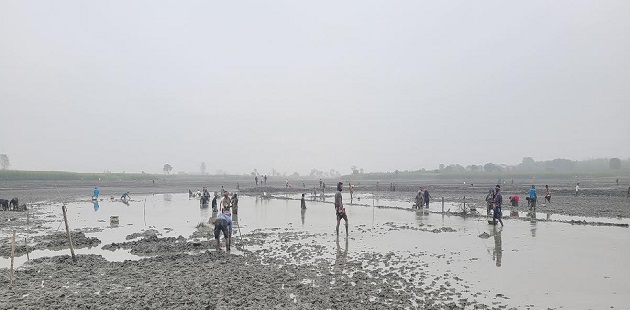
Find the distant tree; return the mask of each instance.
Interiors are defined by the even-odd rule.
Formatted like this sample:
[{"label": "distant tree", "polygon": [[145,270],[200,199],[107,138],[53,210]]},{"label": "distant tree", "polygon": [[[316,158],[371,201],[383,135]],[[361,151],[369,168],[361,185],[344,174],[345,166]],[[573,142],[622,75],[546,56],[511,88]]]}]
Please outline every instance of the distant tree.
[{"label": "distant tree", "polygon": [[359,174],[360,171],[359,171],[355,165],[354,164],[351,168],[352,172],[352,174],[357,175],[355,174]]},{"label": "distant tree", "polygon": [[206,174],[207,166],[205,162],[201,162],[200,166],[201,174],[204,175]]},{"label": "distant tree", "polygon": [[364,169],[362,168],[360,168],[359,171],[360,174],[363,174],[364,173]]},{"label": "distant tree", "polygon": [[398,177],[399,171],[397,168],[394,172],[395,176]]},{"label": "distant tree", "polygon": [[166,163],[163,168],[164,173],[169,174],[170,174],[170,173],[173,169],[173,168],[170,164]]},{"label": "distant tree", "polygon": [[611,158],[609,164],[610,169],[616,170],[620,170],[621,168],[621,160],[618,158]]},{"label": "distant tree", "polygon": [[445,166],[444,164],[439,164],[439,169],[440,171],[444,170]]},{"label": "distant tree", "polygon": [[1,170],[6,170],[10,167],[10,163],[9,158],[6,154],[0,154],[0,166]]},{"label": "distant tree", "polygon": [[466,170],[464,167],[458,164],[451,164],[449,165],[443,169],[443,171],[448,172],[461,172]]},{"label": "distant tree", "polygon": [[470,165],[466,167],[467,170],[472,171],[477,171],[481,168],[479,166],[475,165]]},{"label": "distant tree", "polygon": [[290,176],[294,178],[299,178],[299,176],[300,176],[298,172],[295,172]]},{"label": "distant tree", "polygon": [[502,169],[501,167],[495,164],[491,163],[488,163],[483,166],[484,170],[484,171],[489,172],[494,172],[501,171]]}]

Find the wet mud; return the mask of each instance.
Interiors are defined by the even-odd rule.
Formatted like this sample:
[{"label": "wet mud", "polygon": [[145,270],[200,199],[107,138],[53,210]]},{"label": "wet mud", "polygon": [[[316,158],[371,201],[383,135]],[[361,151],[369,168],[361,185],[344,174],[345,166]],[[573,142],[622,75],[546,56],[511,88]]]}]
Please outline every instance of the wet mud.
[{"label": "wet mud", "polygon": [[[28,245],[20,240],[16,240],[15,255],[20,256],[32,251],[46,249],[52,250],[66,248],[68,247],[68,243],[67,234],[64,232],[59,232],[51,234],[33,237],[28,243]],[[72,231],[71,236],[72,242],[75,249],[96,247],[102,242],[97,237],[87,237],[84,232],[76,231]],[[11,244],[5,241],[0,247],[0,257],[10,257],[11,253]]]},{"label": "wet mud", "polygon": [[[379,191],[377,195],[363,192],[358,184],[353,203],[344,195],[350,221],[350,235],[335,236],[332,196],[307,200],[307,210],[300,210],[297,198],[303,190],[296,188],[289,191],[272,187],[256,190],[253,196],[240,195],[239,217],[235,217],[232,254],[215,250],[208,220],[212,212],[199,206],[198,200],[175,194],[139,196],[126,205],[116,201],[103,201],[98,208],[83,200],[68,204],[70,226],[74,229],[72,239],[93,248],[79,251],[78,261],[73,264],[66,251],[45,251],[67,246],[66,235],[44,238],[60,228],[59,205],[45,205],[34,209],[27,226],[24,216],[0,223],[2,245],[6,244],[13,228],[21,239],[29,235],[29,248],[46,250],[28,262],[24,258],[17,266],[15,288],[8,289],[8,277],[0,277],[0,309],[78,308],[261,309],[559,309],[620,308],[630,296],[625,265],[614,257],[628,257],[627,219],[623,217],[575,219],[546,214],[528,214],[524,208],[518,212],[506,208],[505,228],[486,225],[484,216],[458,216],[454,214],[439,214],[439,201],[434,199],[429,210],[411,210],[412,185],[407,200],[405,192]],[[444,199],[453,211],[459,202],[457,195]],[[120,224],[112,225],[108,218],[120,215]],[[7,259],[0,261],[0,272],[7,272]],[[582,299],[585,283],[590,287],[587,300]],[[569,261],[552,259],[570,257]],[[587,199],[579,203],[593,203]]]}]

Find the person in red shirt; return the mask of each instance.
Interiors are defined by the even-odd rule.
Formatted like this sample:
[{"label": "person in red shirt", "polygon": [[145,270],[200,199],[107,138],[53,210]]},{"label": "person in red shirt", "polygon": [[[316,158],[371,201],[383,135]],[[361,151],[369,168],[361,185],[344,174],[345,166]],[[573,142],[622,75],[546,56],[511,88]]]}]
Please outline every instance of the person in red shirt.
[{"label": "person in red shirt", "polygon": [[519,199],[520,199],[519,195],[513,195],[515,196],[510,196],[509,199],[512,206],[517,207],[519,206]]}]

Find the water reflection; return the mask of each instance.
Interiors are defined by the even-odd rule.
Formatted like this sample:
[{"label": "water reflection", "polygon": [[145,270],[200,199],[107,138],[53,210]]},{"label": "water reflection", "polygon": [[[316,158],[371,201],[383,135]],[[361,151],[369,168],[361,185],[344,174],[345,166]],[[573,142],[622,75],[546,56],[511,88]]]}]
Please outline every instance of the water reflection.
[{"label": "water reflection", "polygon": [[348,246],[349,240],[348,236],[345,237],[345,247],[342,251],[339,240],[339,236],[337,236],[336,241],[336,245],[337,249],[336,254],[335,265],[345,265],[347,261],[348,250]]},{"label": "water reflection", "polygon": [[99,202],[97,201],[95,201],[93,202],[94,206],[94,210],[95,212],[98,211],[99,207]]},{"label": "water reflection", "polygon": [[495,226],[493,228],[493,234],[495,245],[494,244],[493,255],[493,259],[495,262],[497,267],[501,267],[502,263],[502,240],[501,238],[502,228],[497,228],[499,227]]},{"label": "water reflection", "polygon": [[301,208],[301,221],[303,227],[305,223],[305,218],[306,208]]},{"label": "water reflection", "polygon": [[530,222],[530,230],[532,237],[536,237],[537,225],[537,215],[535,211],[531,211],[527,213],[527,216]]}]

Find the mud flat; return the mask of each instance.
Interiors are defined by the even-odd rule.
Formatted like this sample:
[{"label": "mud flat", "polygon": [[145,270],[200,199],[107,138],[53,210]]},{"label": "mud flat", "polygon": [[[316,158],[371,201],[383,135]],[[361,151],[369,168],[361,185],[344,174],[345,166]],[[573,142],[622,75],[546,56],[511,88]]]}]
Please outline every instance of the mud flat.
[{"label": "mud flat", "polygon": [[[60,227],[60,204],[48,204],[32,209],[31,220],[40,222],[38,229],[12,224],[0,229],[0,244],[6,244],[15,228],[21,241],[29,235],[32,248],[41,243],[43,249],[30,252],[30,261],[20,252],[16,258],[16,287],[8,290],[8,277],[0,276],[0,308],[40,309],[44,304],[50,307],[120,308],[161,307],[181,309],[283,308],[294,309],[484,309],[578,309],[624,308],[630,298],[629,268],[623,258],[629,256],[630,231],[622,225],[570,225],[571,217],[561,217],[555,222],[553,214],[506,217],[504,228],[487,225],[484,216],[458,216],[438,213],[440,206],[432,203],[430,210],[411,210],[407,202],[383,195],[373,199],[380,207],[369,207],[372,197],[365,193],[356,194],[361,204],[346,204],[350,222],[350,236],[334,234],[334,211],[330,200],[308,199],[306,211],[299,209],[298,192],[276,192],[283,200],[240,195],[239,213],[234,219],[234,246],[231,255],[214,251],[209,227],[205,225],[213,213],[185,194],[159,194],[135,197],[129,204],[104,200],[96,205],[86,200],[67,203],[70,226],[73,232],[101,241],[98,246],[77,249],[78,263],[71,263],[67,249],[49,249],[43,245]],[[611,218],[577,219],[573,221],[625,224],[627,219]],[[8,259],[0,257],[0,274],[7,275]],[[446,208],[457,209],[457,202],[447,203]],[[110,223],[110,216],[119,216],[119,223]],[[59,236],[51,239],[63,243]]]}]

